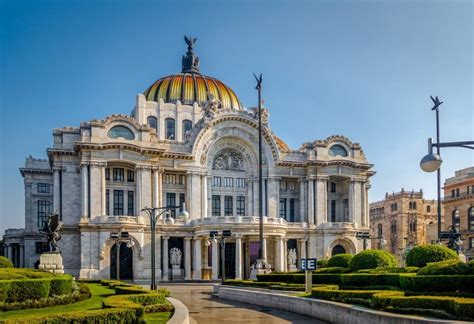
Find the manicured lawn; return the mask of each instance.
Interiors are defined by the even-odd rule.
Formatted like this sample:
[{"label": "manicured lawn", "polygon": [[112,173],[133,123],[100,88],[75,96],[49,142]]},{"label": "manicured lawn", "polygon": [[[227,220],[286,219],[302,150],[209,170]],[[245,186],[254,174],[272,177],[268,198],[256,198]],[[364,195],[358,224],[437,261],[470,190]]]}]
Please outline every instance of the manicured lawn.
[{"label": "manicured lawn", "polygon": [[114,290],[101,285],[100,283],[91,283],[86,285],[88,285],[91,291],[92,296],[88,299],[83,301],[66,305],[62,305],[44,308],[32,309],[27,309],[12,311],[1,312],[0,317],[3,319],[8,319],[21,317],[38,315],[42,316],[50,314],[54,314],[63,313],[74,311],[82,311],[87,310],[102,309],[102,300],[107,297],[116,294]]},{"label": "manicured lawn", "polygon": [[158,312],[156,313],[151,313],[147,314],[144,316],[147,323],[167,323],[167,322],[170,318],[172,315],[172,313],[170,312]]}]

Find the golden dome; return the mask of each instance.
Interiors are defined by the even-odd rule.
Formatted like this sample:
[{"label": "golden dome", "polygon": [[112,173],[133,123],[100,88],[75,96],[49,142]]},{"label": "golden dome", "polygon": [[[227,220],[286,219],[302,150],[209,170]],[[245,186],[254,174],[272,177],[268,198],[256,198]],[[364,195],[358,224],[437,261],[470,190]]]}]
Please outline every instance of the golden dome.
[{"label": "golden dome", "polygon": [[220,81],[214,78],[202,75],[199,71],[199,58],[193,53],[195,41],[198,39],[184,36],[185,40],[188,46],[188,51],[182,58],[182,73],[165,77],[158,80],[145,91],[144,94],[147,100],[158,102],[160,98],[166,103],[174,103],[179,100],[183,104],[192,104],[196,102],[202,106],[208,100],[210,95],[221,102],[223,109],[235,109],[240,110],[243,108],[233,90]]},{"label": "golden dome", "polygon": [[208,95],[211,94],[222,103],[222,108],[242,110],[242,107],[234,91],[222,82],[214,78],[202,75],[198,73],[182,73],[165,77],[158,80],[143,93],[148,101],[154,101],[158,102],[160,98],[166,103],[174,103],[178,100],[185,104],[192,104],[195,102],[202,105],[208,100]]}]

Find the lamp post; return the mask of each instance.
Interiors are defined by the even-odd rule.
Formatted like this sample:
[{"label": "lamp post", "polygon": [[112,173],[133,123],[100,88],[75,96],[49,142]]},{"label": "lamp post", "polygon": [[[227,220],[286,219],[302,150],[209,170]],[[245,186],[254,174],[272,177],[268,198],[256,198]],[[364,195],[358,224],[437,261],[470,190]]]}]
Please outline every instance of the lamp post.
[{"label": "lamp post", "polygon": [[155,291],[157,287],[156,282],[155,263],[156,265],[155,255],[156,233],[156,225],[158,220],[162,215],[166,213],[177,209],[181,209],[179,217],[186,219],[189,215],[185,209],[185,203],[181,206],[175,206],[153,207],[144,207],[141,211],[146,213],[149,217],[151,233],[151,280],[150,289]]},{"label": "lamp post", "polygon": [[222,271],[221,278],[221,283],[224,284],[225,280],[225,242],[226,238],[228,238],[232,236],[232,232],[229,230],[223,230],[222,232],[222,236],[218,237],[218,231],[211,231],[210,234],[210,239],[205,243],[208,247],[211,243],[215,243],[219,244],[221,252],[221,267]]},{"label": "lamp post", "polygon": [[[441,177],[440,168],[443,161],[440,156],[440,147],[461,147],[470,149],[474,149],[474,141],[450,142],[440,143],[439,118],[439,107],[443,102],[440,101],[437,96],[434,99],[431,95],[431,99],[434,105],[431,110],[436,111],[436,143],[432,143],[432,139],[430,137],[428,140],[428,154],[424,156],[420,162],[420,166],[423,171],[428,172],[432,172],[437,171],[437,200],[438,198],[437,207],[438,233],[438,241],[442,240],[441,239]],[[436,154],[433,153],[433,147],[436,147]]]},{"label": "lamp post", "polygon": [[134,243],[130,236],[128,232],[113,232],[111,233],[110,234],[110,238],[115,242],[116,248],[116,280],[120,280],[120,247],[122,243],[126,243],[129,248],[133,247]]}]

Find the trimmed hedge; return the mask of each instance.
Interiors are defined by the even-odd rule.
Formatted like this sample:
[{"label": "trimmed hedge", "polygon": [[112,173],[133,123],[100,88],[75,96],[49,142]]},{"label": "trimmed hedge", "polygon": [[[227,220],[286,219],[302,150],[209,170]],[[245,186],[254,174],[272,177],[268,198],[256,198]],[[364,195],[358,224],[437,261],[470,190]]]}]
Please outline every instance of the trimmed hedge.
[{"label": "trimmed hedge", "polygon": [[12,262],[7,258],[3,256],[0,256],[0,268],[13,268],[14,266]]},{"label": "trimmed hedge", "polygon": [[349,268],[353,271],[364,269],[374,269],[378,267],[396,267],[396,261],[394,256],[388,252],[381,250],[365,250],[355,255],[351,260],[349,264]]},{"label": "trimmed hedge", "polygon": [[406,259],[406,266],[412,266],[423,267],[432,262],[437,262],[452,259],[458,259],[458,255],[454,251],[443,245],[420,245],[415,247],[408,252]]},{"label": "trimmed hedge", "polygon": [[63,295],[70,294],[72,290],[73,281],[70,275],[64,275],[50,279],[51,284],[50,289],[50,296],[58,296]]},{"label": "trimmed hedge", "polygon": [[[340,277],[342,286],[389,286],[400,287],[400,274],[389,274],[391,273],[383,274],[371,274],[355,273],[353,274],[346,274]],[[412,274],[407,276],[413,276]]]},{"label": "trimmed hedge", "polygon": [[131,309],[99,309],[99,310],[68,312],[64,314],[55,314],[51,315],[17,318],[3,321],[5,324],[28,323],[56,324],[69,323],[139,323],[135,310]]},{"label": "trimmed hedge", "polygon": [[145,312],[145,306],[149,306],[159,304],[163,304],[166,302],[165,295],[161,293],[143,293],[145,294],[125,295],[116,295],[108,297],[103,300],[103,308],[112,308],[133,309],[136,313],[137,318],[141,318]]},{"label": "trimmed hedge", "polygon": [[348,273],[352,271],[346,267],[323,267],[325,268],[321,268],[314,271],[314,273]]},{"label": "trimmed hedge", "polygon": [[474,292],[474,275],[422,275],[410,276],[406,275],[404,276],[400,276],[400,285],[402,289],[407,291],[422,292]]},{"label": "trimmed hedge", "polygon": [[22,279],[33,278],[50,278],[56,276],[51,273],[46,271],[34,269],[16,268],[0,268],[0,280]]},{"label": "trimmed hedge", "polygon": [[450,259],[445,261],[435,262],[431,262],[417,272],[418,275],[461,275],[474,274],[474,267],[462,262],[457,259]]},{"label": "trimmed hedge", "polygon": [[400,268],[394,267],[378,267],[374,269],[366,269],[358,270],[357,273],[407,273],[415,273],[420,269],[417,267],[404,267]]},{"label": "trimmed hedge", "polygon": [[328,265],[328,260],[326,259],[317,259],[317,268],[321,268],[329,266]]},{"label": "trimmed hedge", "polygon": [[350,262],[353,257],[353,255],[349,254],[339,254],[332,257],[328,260],[328,267],[335,267],[348,268]]}]

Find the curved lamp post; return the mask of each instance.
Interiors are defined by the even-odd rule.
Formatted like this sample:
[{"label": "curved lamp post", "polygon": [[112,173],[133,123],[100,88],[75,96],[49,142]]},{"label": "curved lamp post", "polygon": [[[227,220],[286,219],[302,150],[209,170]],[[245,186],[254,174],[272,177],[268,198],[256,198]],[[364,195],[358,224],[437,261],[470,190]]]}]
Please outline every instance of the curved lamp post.
[{"label": "curved lamp post", "polygon": [[155,264],[156,264],[155,255],[156,225],[159,218],[164,214],[173,210],[182,209],[178,217],[181,218],[186,219],[189,217],[189,213],[185,209],[185,203],[181,206],[175,206],[153,207],[146,207],[140,210],[148,215],[150,223],[151,235],[151,282],[150,289],[155,291],[157,287],[156,283]]},{"label": "curved lamp post", "polygon": [[[439,120],[439,107],[443,102],[440,101],[437,96],[434,99],[431,95],[431,99],[434,105],[431,110],[436,111],[436,131],[437,139],[436,143],[432,143],[432,139],[430,137],[428,140],[428,154],[424,156],[420,162],[420,166],[423,171],[428,172],[432,172],[437,171],[437,209],[438,231],[438,241],[442,240],[441,239],[441,179],[440,168],[443,161],[440,156],[440,147],[461,147],[470,149],[474,149],[474,141],[452,142],[440,143]],[[436,154],[433,153],[433,147],[436,147]]]}]

